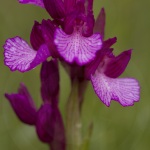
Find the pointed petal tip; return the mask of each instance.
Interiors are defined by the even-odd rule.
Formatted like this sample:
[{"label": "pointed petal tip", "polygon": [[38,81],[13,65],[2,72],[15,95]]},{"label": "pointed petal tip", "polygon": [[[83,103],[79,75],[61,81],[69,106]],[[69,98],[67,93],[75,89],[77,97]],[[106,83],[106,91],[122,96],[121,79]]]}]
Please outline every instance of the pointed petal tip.
[{"label": "pointed petal tip", "polygon": [[130,50],[127,50],[121,53],[123,53],[127,55],[131,56],[133,50],[132,49],[128,49]]},{"label": "pointed petal tip", "polygon": [[106,18],[105,11],[103,7],[100,11],[95,23],[94,30],[94,32],[97,32],[101,34],[103,40],[105,35],[105,30]]},{"label": "pointed petal tip", "polygon": [[10,94],[6,93],[4,95],[7,100],[11,99],[10,98]]}]

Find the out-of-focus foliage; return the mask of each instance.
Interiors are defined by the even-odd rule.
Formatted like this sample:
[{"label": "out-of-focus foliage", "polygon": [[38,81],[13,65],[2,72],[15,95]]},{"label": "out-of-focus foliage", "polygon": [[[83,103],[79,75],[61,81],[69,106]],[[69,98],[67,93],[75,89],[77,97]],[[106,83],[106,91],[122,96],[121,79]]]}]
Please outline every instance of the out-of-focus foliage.
[{"label": "out-of-focus foliage", "polygon": [[[149,68],[150,62],[150,52],[149,48],[150,42],[150,21],[149,17],[150,7],[150,1],[148,0],[105,0],[95,0],[94,7],[95,15],[97,15],[101,7],[105,7],[107,20],[106,21],[106,30],[105,39],[112,37],[117,36],[118,40],[117,44],[115,46],[115,53],[117,54],[124,50],[133,48],[133,53],[132,58],[123,76],[129,76],[137,78],[139,80],[141,87],[141,100],[132,107],[124,108],[116,102],[112,102],[110,108],[107,108],[96,96],[90,84],[89,84],[85,98],[82,115],[83,125],[83,133],[85,133],[89,123],[93,120],[94,126],[91,143],[91,150],[150,150],[150,102],[149,98],[150,92],[150,72]],[[12,73],[3,63],[3,50],[2,46],[7,38],[18,35],[29,41],[30,32],[35,19],[36,20],[40,21],[49,17],[45,10],[31,5],[22,5],[17,2],[17,0],[13,0],[5,1],[3,0],[0,5],[0,84],[0,150],[45,150],[49,148],[40,142],[37,137],[34,128],[23,124],[17,119],[8,102],[3,95],[6,92],[16,92],[20,82],[24,82],[29,89],[38,107],[40,105],[41,101],[39,90],[40,90],[40,83],[39,76],[40,66],[33,70],[24,74],[17,72]],[[65,109],[64,105],[68,96],[70,88],[69,79],[63,68],[60,68],[61,78],[61,95],[60,106],[61,110],[65,115]]]}]

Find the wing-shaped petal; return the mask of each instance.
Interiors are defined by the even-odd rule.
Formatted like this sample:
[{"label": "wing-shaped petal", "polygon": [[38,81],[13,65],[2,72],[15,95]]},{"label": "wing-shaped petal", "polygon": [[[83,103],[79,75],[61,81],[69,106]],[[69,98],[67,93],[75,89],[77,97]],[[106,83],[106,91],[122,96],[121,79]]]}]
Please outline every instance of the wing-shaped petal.
[{"label": "wing-shaped petal", "polygon": [[89,37],[85,37],[81,35],[80,31],[75,31],[70,35],[68,35],[60,29],[57,29],[55,33],[55,41],[54,41],[57,47],[58,51],[63,58],[68,62],[71,63],[75,62],[80,65],[83,65],[87,63],[93,59],[94,59],[95,55],[98,50],[100,50],[102,43],[101,39],[100,34],[93,34],[93,35]]},{"label": "wing-shaped petal", "polygon": [[17,71],[24,72],[30,70],[34,68],[39,64],[45,60],[46,58],[50,56],[50,53],[46,45],[41,45],[41,47],[36,51],[31,48],[30,47],[27,43],[27,42],[22,39],[19,37],[14,37],[16,38],[11,38],[7,40],[4,46],[4,47],[5,65],[9,67],[11,70],[12,71],[19,70]]},{"label": "wing-shaped petal", "polygon": [[115,100],[119,102],[122,106],[130,106],[134,104],[134,102],[140,101],[139,100],[140,96],[139,95],[139,91],[140,89],[138,81],[132,78],[117,78],[119,79],[110,78],[104,75],[105,74],[101,74],[97,72],[96,71],[95,75],[91,76],[91,79],[95,92],[105,105],[109,107],[111,102],[111,100]]}]

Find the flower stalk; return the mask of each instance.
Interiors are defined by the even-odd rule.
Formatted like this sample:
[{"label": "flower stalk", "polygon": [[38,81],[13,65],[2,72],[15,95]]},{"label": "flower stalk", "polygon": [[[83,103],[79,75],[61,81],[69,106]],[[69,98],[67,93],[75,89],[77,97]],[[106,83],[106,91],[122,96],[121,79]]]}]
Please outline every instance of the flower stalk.
[{"label": "flower stalk", "polygon": [[72,84],[71,90],[66,106],[66,130],[67,150],[80,150],[80,149],[82,142],[82,137],[81,132],[82,126],[81,119],[81,115],[80,111],[82,106],[83,98],[83,92],[81,95],[80,89],[82,82],[77,81],[79,80],[74,80]]}]

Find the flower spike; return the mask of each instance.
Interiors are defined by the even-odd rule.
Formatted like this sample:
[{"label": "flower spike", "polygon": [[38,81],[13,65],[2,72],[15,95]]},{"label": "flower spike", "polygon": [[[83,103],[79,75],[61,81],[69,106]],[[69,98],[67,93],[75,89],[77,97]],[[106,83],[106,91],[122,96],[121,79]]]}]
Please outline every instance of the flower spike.
[{"label": "flower spike", "polygon": [[19,70],[17,71],[23,72],[28,71],[34,68],[39,64],[47,59],[50,55],[49,49],[48,49],[46,45],[41,45],[37,52],[34,50],[27,44],[28,43],[19,37],[14,37],[16,38],[11,38],[7,40],[4,46],[5,65],[7,65],[11,70],[12,71]]}]

